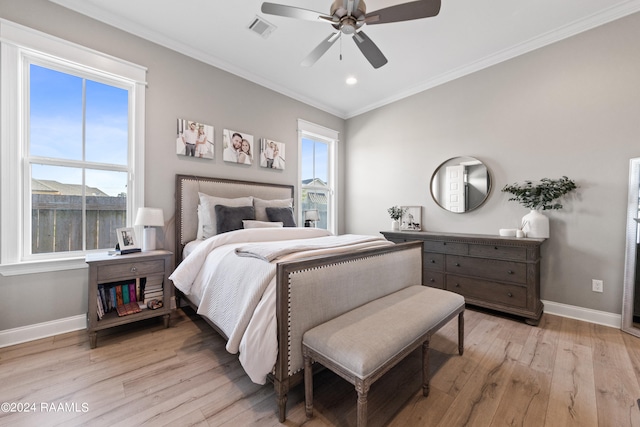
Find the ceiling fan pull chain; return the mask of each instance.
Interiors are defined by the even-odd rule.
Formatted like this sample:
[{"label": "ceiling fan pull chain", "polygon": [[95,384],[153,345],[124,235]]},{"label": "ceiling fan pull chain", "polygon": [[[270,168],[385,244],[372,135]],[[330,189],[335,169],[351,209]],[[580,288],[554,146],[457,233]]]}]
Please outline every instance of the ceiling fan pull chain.
[{"label": "ceiling fan pull chain", "polygon": [[340,41],[340,49],[339,58],[341,62],[342,60],[342,32],[340,32],[340,37],[339,35]]}]

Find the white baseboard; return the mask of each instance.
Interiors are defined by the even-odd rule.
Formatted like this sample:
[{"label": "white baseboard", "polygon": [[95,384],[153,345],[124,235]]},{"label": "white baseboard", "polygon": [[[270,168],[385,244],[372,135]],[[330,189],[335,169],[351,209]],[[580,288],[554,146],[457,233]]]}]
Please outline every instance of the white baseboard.
[{"label": "white baseboard", "polygon": [[571,318],[588,322],[616,328],[621,328],[621,314],[618,314],[601,311],[575,306],[549,301],[543,301],[545,313],[556,315],[563,317]]},{"label": "white baseboard", "polygon": [[57,335],[82,329],[86,329],[87,325],[86,320],[86,315],[79,315],[71,317],[56,320],[2,331],[0,331],[0,348]]},{"label": "white baseboard", "polygon": [[[0,348],[74,331],[84,329],[86,329],[86,315],[79,315],[58,320],[1,331],[0,332]],[[621,315],[549,301],[543,301],[545,313],[551,314],[616,328],[621,328]]]}]

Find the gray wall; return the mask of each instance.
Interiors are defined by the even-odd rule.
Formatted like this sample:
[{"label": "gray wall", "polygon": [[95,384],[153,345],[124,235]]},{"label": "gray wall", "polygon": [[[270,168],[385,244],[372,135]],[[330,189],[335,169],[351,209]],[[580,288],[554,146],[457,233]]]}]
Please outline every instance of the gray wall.
[{"label": "gray wall", "polygon": [[[167,223],[164,247],[173,249],[174,180],[177,173],[290,184],[297,185],[297,118],[303,119],[344,133],[344,120],[242,79],[216,68],[95,21],[44,0],[0,0],[0,17],[147,67],[145,183],[146,205],[163,209]],[[5,277],[0,276],[0,330],[4,330],[79,315],[87,311],[87,272],[82,269],[68,272]],[[226,164],[222,161],[222,128],[244,131],[254,136],[254,150],[259,147],[258,138],[266,137],[286,144],[286,169],[282,171],[261,168],[256,164],[249,166]],[[176,155],[176,122],[178,118],[194,119],[215,126],[215,160],[194,159]],[[344,144],[340,144],[340,157],[344,157]]]},{"label": "gray wall", "polygon": [[[497,234],[499,228],[515,228],[527,210],[514,202],[507,202],[508,196],[500,191],[504,185],[518,181],[567,176],[577,181],[580,187],[577,194],[562,210],[549,213],[551,238],[543,245],[542,299],[613,313],[621,313],[629,158],[640,156],[640,13],[628,17],[348,120],[346,132],[346,227],[351,233],[370,233],[391,228],[386,209],[393,205],[423,205],[422,226],[431,231]],[[432,201],[429,191],[430,174],[446,159],[462,155],[474,156],[486,163],[492,174],[494,186],[487,203],[478,210],[463,214],[447,213]],[[592,293],[591,278],[604,279],[604,293]]]}]

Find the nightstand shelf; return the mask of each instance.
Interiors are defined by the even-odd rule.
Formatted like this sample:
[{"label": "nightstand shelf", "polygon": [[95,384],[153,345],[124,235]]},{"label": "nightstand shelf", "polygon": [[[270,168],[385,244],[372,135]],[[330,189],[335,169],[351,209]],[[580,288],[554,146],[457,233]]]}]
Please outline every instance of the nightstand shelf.
[{"label": "nightstand shelf", "polygon": [[[165,327],[169,327],[170,313],[174,304],[173,289],[168,278],[172,265],[173,252],[158,250],[124,255],[108,255],[104,253],[86,256],[86,261],[89,266],[89,279],[87,325],[91,348],[95,348],[97,344],[97,331],[154,317],[163,316]],[[119,316],[116,309],[99,314],[98,301],[101,288],[106,292],[120,288],[121,292],[131,286],[135,288],[136,298],[144,302],[141,289],[152,282],[160,285],[162,296],[158,298],[163,301],[162,307],[154,310],[148,308],[143,304],[140,312]],[[127,288],[122,287],[127,282]]]}]

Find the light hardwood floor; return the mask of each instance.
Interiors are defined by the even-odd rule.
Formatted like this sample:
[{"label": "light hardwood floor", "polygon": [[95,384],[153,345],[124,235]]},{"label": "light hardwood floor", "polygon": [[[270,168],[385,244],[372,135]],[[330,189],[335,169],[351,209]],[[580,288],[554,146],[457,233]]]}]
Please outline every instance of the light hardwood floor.
[{"label": "light hardwood floor", "polygon": [[[457,321],[452,321],[434,336],[431,347],[431,392],[427,398],[422,397],[420,386],[420,352],[414,352],[373,386],[369,395],[369,426],[640,426],[640,340],[615,329],[545,314],[538,328],[518,321],[468,309],[465,315],[465,354],[457,355]],[[244,373],[236,357],[225,352],[224,342],[208,325],[188,310],[179,310],[172,315],[171,328],[164,329],[160,320],[145,321],[98,334],[98,348],[91,350],[86,332],[80,331],[0,349],[0,402],[35,405],[35,412],[9,413],[0,411],[0,425],[23,426],[73,425],[110,426],[164,425],[181,426],[253,425],[278,426],[273,386],[253,384]],[[305,420],[303,386],[294,387],[289,396],[287,426],[355,426],[356,393],[351,385],[326,370],[319,373],[314,383],[314,419]]]}]

